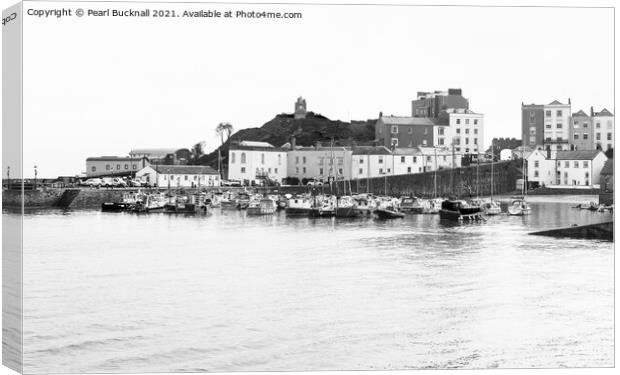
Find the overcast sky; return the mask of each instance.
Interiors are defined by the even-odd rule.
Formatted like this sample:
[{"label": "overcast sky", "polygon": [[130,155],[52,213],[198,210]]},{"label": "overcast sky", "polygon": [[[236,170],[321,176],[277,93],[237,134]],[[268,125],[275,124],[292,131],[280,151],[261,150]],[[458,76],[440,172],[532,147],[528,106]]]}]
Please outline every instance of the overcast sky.
[{"label": "overcast sky", "polygon": [[[214,130],[219,122],[231,122],[236,129],[261,126],[277,113],[292,112],[295,99],[300,95],[307,99],[309,110],[340,120],[376,118],[379,113],[409,116],[416,92],[462,88],[472,110],[485,114],[485,148],[494,136],[520,137],[520,103],[545,103],[572,100],[574,110],[606,107],[613,111],[613,13],[612,9],[448,7],[168,4],[155,5],[91,3],[90,9],[156,8],[182,10],[254,10],[303,12],[302,20],[154,18],[24,18],[24,169],[27,177],[33,164],[38,164],[40,176],[74,175],[85,170],[86,156],[126,155],[131,148],[158,147],[189,147],[200,141],[206,141],[209,152],[219,143]],[[29,2],[24,8],[51,9],[59,5]]]}]

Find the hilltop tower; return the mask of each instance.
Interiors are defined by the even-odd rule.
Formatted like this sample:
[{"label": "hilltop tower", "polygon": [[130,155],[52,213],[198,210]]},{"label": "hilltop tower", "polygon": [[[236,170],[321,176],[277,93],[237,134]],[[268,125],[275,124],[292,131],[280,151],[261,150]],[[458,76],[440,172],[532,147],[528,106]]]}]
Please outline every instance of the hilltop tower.
[{"label": "hilltop tower", "polygon": [[302,119],[306,118],[307,111],[306,102],[304,98],[303,100],[302,96],[298,97],[296,102],[295,105],[294,118],[297,119]]}]

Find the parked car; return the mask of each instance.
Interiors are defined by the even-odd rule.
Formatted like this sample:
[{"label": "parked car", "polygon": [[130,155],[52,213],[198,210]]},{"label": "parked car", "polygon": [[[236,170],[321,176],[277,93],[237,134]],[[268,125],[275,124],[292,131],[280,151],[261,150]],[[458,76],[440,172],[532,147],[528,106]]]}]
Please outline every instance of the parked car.
[{"label": "parked car", "polygon": [[142,182],[138,180],[128,180],[127,182],[127,186],[130,187],[140,187],[144,186]]},{"label": "parked car", "polygon": [[87,179],[83,184],[90,187],[97,188],[103,185],[103,180],[99,178],[89,178],[91,179]]},{"label": "parked car", "polygon": [[127,182],[121,178],[113,178],[113,186],[115,187],[122,188],[127,187]]}]

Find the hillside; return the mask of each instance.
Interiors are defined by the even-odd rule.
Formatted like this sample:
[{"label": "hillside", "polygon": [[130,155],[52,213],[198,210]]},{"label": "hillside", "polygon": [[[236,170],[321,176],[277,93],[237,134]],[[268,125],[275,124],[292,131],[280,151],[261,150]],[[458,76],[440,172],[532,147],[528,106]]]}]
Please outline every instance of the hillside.
[{"label": "hillside", "polygon": [[[222,156],[222,166],[227,165],[227,159],[228,149],[231,142],[250,141],[256,141],[267,142],[277,147],[281,146],[290,141],[294,134],[297,146],[311,146],[317,142],[328,143],[333,139],[336,145],[367,144],[374,140],[374,127],[376,120],[357,121],[347,122],[331,120],[319,114],[308,112],[305,119],[295,119],[293,114],[279,114],[259,128],[252,128],[242,129],[233,134],[220,148]],[[217,162],[218,148],[211,153],[203,156],[200,164],[205,164],[217,168]]]}]

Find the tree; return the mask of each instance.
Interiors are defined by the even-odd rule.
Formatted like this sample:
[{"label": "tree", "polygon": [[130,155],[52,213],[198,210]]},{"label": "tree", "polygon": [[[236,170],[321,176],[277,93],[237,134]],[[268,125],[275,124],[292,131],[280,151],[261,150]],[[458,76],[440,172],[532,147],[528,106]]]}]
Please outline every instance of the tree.
[{"label": "tree", "polygon": [[191,156],[190,163],[195,165],[200,164],[200,160],[201,158],[204,154],[204,150],[206,142],[201,142],[197,143],[192,147],[191,152]]},{"label": "tree", "polygon": [[226,135],[226,140],[228,140],[232,134],[233,132],[233,125],[229,123],[223,122],[225,123],[220,123],[216,128],[216,134],[220,136],[221,142],[222,146],[223,145],[225,141],[224,139],[224,135]]}]

